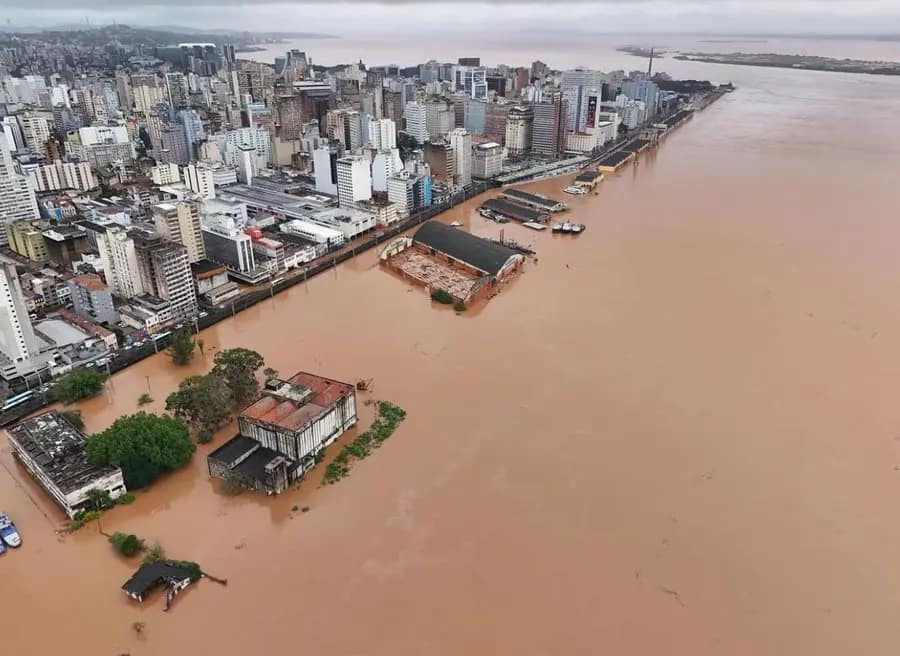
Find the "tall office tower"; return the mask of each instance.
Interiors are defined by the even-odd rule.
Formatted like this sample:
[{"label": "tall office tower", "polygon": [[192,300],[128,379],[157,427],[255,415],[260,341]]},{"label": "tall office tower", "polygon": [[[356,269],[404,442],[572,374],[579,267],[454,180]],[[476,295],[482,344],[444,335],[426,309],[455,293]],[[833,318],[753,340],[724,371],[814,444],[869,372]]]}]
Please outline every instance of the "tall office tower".
[{"label": "tall office tower", "polygon": [[481,66],[480,57],[460,57],[457,62],[459,66],[479,67]]},{"label": "tall office tower", "polygon": [[337,184],[337,162],[341,155],[340,148],[334,145],[328,146],[321,146],[313,151],[313,160],[315,179],[315,186],[317,191],[333,195],[337,195],[338,191]]},{"label": "tall office tower", "polygon": [[580,132],[586,132],[589,97],[593,92],[601,90],[603,84],[607,79],[605,74],[599,71],[578,68],[563,72],[561,80],[562,97],[567,103],[566,128],[571,131]]},{"label": "tall office tower", "polygon": [[440,72],[440,65],[436,60],[431,60],[426,63],[419,66],[419,80],[424,84],[431,82],[435,82],[439,80]]},{"label": "tall office tower", "polygon": [[455,126],[455,109],[450,107],[447,102],[440,100],[430,100],[425,103],[426,115],[426,126],[429,139],[434,140],[442,138],[445,135]]},{"label": "tall office tower", "polygon": [[370,166],[367,158],[360,156],[347,156],[337,160],[337,187],[339,203],[342,207],[353,206],[356,202],[372,199],[372,183]]},{"label": "tall office tower", "polygon": [[198,312],[197,302],[187,249],[183,245],[133,230],[134,251],[136,256],[142,286],[152,295],[169,302],[169,308],[172,318],[193,318]]},{"label": "tall office tower", "polygon": [[463,128],[457,128],[449,132],[448,137],[448,141],[453,151],[455,166],[455,177],[454,182],[459,186],[467,186],[471,183],[472,177],[472,136]]},{"label": "tall office tower", "polygon": [[43,154],[46,141],[51,137],[52,113],[44,112],[29,111],[18,116],[26,146],[31,153],[37,155]]},{"label": "tall office tower", "polygon": [[368,143],[377,150],[384,150],[396,148],[397,144],[396,129],[396,125],[394,121],[386,118],[382,119],[377,119],[370,116],[368,119]]},{"label": "tall office tower", "polygon": [[134,240],[129,236],[124,228],[116,226],[107,228],[106,232],[97,233],[96,238],[101,264],[108,284],[116,295],[129,298],[143,294],[145,290],[142,286],[135,249]]},{"label": "tall office tower", "polygon": [[166,84],[168,95],[169,103],[174,110],[184,109],[189,106],[189,91],[187,78],[183,73],[177,72],[171,72],[166,74]]},{"label": "tall office tower", "polygon": [[382,117],[395,121],[395,124],[399,123],[403,117],[404,106],[402,102],[403,98],[401,93],[397,91],[392,91],[385,89],[382,96]]},{"label": "tall office tower", "polygon": [[537,60],[532,63],[530,70],[530,75],[531,79],[542,79],[546,76],[549,71],[549,67],[543,62]]},{"label": "tall office tower", "polygon": [[0,366],[6,378],[8,373],[12,374],[27,369],[31,358],[38,353],[39,344],[33,330],[16,270],[15,264],[0,262]]},{"label": "tall office tower", "polygon": [[7,244],[6,224],[16,221],[37,218],[39,213],[34,190],[29,184],[25,177],[15,173],[14,164],[6,140],[5,134],[0,134],[0,245]]},{"label": "tall office tower", "polygon": [[565,147],[566,114],[567,104],[565,100],[556,100],[551,102],[535,103],[533,107],[534,115],[532,137],[532,153],[541,156],[557,158],[561,155]]},{"label": "tall office tower", "polygon": [[368,123],[358,110],[350,110],[344,113],[345,133],[347,140],[347,148],[352,151],[357,151],[366,142]]},{"label": "tall office tower", "polygon": [[209,165],[195,164],[191,164],[181,169],[181,175],[185,185],[205,199],[211,199],[215,198],[215,185],[216,173]]},{"label": "tall office tower", "polygon": [[406,124],[406,132],[415,139],[420,145],[429,140],[429,135],[427,127],[427,110],[425,104],[412,101],[406,104],[404,111],[404,117]]},{"label": "tall office tower", "polygon": [[509,111],[512,105],[508,104],[488,103],[485,108],[485,123],[483,132],[484,138],[502,145],[505,141],[506,125]]},{"label": "tall office tower", "polygon": [[130,79],[135,111],[144,116],[148,116],[156,105],[162,102],[167,102],[167,92],[159,77],[151,72],[146,74],[135,74]]},{"label": "tall office tower", "polygon": [[96,118],[93,95],[89,88],[77,88],[70,90],[71,105],[73,109],[79,117],[83,125],[90,125]]},{"label": "tall office tower", "polygon": [[126,115],[130,112],[134,105],[134,97],[130,79],[127,72],[123,70],[118,70],[115,74],[116,93],[119,106]]},{"label": "tall office tower", "polygon": [[177,119],[182,127],[190,154],[191,160],[196,159],[198,145],[205,139],[205,133],[199,113],[192,109],[178,111]]},{"label": "tall office tower", "polygon": [[513,106],[508,112],[506,128],[505,143],[510,158],[519,158],[525,156],[531,151],[534,116],[533,108],[526,106]]},{"label": "tall office tower", "polygon": [[5,136],[4,147],[7,151],[18,151],[26,149],[26,144],[20,123],[15,116],[6,116],[2,118],[2,131]]},{"label": "tall office tower", "polygon": [[174,125],[165,125],[160,129],[159,136],[159,150],[155,149],[154,154],[156,160],[161,163],[174,163],[180,165],[187,165],[191,160],[191,149],[189,146],[182,126]]},{"label": "tall office tower", "polygon": [[478,67],[474,67],[462,65],[457,65],[454,70],[454,83],[456,91],[461,91],[473,98],[486,98],[488,89],[486,73],[485,69]]},{"label": "tall office tower", "polygon": [[186,246],[189,262],[193,263],[205,258],[205,251],[201,231],[201,224],[198,204],[190,201],[182,201],[175,203],[161,203],[153,206],[152,215],[157,230],[164,238]]}]

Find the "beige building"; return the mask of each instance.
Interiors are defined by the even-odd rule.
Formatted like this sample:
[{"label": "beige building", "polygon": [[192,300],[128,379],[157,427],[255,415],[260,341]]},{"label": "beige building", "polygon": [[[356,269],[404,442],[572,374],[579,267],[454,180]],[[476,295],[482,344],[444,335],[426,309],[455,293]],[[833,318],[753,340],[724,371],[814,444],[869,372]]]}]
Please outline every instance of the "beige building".
[{"label": "beige building", "polygon": [[9,247],[15,252],[24,257],[37,262],[45,262],[49,260],[49,256],[41,229],[40,221],[34,220],[19,220],[6,224],[6,235]]},{"label": "beige building", "polygon": [[187,250],[189,262],[193,263],[205,258],[206,254],[202,236],[198,204],[190,201],[181,201],[176,203],[160,203],[153,207],[153,218],[157,231],[165,238],[183,245]]}]

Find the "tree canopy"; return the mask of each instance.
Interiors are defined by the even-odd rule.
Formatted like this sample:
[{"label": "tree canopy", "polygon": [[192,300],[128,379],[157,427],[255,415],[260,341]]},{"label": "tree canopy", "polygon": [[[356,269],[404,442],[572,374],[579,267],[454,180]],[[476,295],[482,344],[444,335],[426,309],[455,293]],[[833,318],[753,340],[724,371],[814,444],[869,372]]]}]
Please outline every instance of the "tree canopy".
[{"label": "tree canopy", "polygon": [[77,368],[59,377],[56,381],[53,388],[56,398],[66,404],[85,398],[97,395],[102,391],[107,375],[85,368]]},{"label": "tree canopy", "polygon": [[259,386],[255,373],[264,366],[264,359],[259,353],[245,348],[234,348],[218,352],[215,356],[212,374],[221,377],[230,393],[233,406],[242,405],[252,400],[258,394]]},{"label": "tree canopy", "polygon": [[166,400],[166,409],[185,422],[195,431],[206,431],[214,432],[230,419],[231,394],[220,374],[211,373],[207,375],[195,375],[182,380],[177,390],[169,395]]},{"label": "tree canopy", "polygon": [[190,362],[194,355],[196,344],[191,335],[190,330],[186,328],[176,330],[173,334],[172,342],[167,351],[168,355],[176,365],[186,365]]},{"label": "tree canopy", "polygon": [[104,431],[90,436],[87,441],[86,452],[88,459],[92,464],[117,466],[121,468],[126,486],[130,489],[145,487],[163,472],[174,470],[188,462],[196,449],[185,424],[174,416],[139,413],[121,417]]}]

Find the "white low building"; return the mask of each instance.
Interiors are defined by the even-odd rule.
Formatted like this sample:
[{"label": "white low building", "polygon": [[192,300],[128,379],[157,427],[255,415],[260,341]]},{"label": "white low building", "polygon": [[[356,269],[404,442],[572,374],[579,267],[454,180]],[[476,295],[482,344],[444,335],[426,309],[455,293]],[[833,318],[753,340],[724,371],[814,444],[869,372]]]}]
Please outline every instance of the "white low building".
[{"label": "white low building", "polygon": [[376,224],[376,217],[372,213],[348,207],[339,207],[307,214],[307,221],[340,231],[346,240],[351,240],[364,233],[375,228]]},{"label": "white low building", "polygon": [[127,492],[121,469],[109,466],[95,466],[88,462],[85,450],[86,437],[58,412],[50,411],[25,420],[7,429],[7,437],[13,454],[60,507],[72,518],[79,510],[88,509],[88,492],[95,489],[107,492],[113,500]]},{"label": "white low building", "polygon": [[280,230],[286,233],[296,235],[327,249],[333,248],[341,246],[345,241],[345,235],[340,231],[311,222],[295,219],[281,224]]}]

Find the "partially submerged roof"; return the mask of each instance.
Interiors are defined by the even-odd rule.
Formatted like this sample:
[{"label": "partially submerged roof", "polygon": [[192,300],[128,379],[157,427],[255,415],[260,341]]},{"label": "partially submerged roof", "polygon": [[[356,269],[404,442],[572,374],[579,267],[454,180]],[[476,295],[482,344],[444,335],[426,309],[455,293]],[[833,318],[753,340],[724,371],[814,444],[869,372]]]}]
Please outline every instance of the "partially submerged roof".
[{"label": "partially submerged roof", "polygon": [[134,574],[121,587],[129,595],[136,598],[141,598],[159,584],[179,582],[196,578],[197,572],[183,564],[174,561],[160,560],[150,563],[142,564]]},{"label": "partially submerged roof", "polygon": [[437,221],[428,221],[422,225],[413,237],[414,241],[473,267],[490,275],[497,275],[511,258],[519,256],[516,251]]}]

